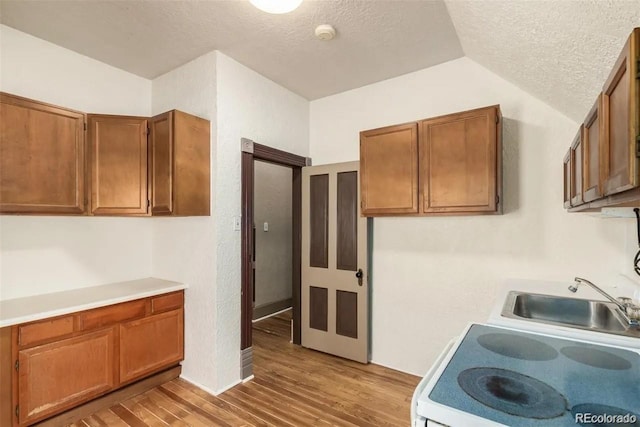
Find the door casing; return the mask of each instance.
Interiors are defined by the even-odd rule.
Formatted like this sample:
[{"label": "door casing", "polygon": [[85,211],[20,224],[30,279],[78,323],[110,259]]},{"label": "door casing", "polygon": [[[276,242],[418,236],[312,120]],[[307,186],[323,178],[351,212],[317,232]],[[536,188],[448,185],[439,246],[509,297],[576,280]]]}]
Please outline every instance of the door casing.
[{"label": "door casing", "polygon": [[[301,340],[300,324],[301,312],[301,261],[302,167],[311,165],[311,159],[256,143],[243,137],[241,143],[242,158],[241,163],[241,287],[241,347],[243,364],[248,360],[252,360],[249,350],[252,346],[253,288],[253,235],[252,231],[254,220],[254,161],[263,161],[292,168],[292,293],[293,323],[292,343],[300,344]],[[252,369],[243,366],[243,378],[251,377]]]}]

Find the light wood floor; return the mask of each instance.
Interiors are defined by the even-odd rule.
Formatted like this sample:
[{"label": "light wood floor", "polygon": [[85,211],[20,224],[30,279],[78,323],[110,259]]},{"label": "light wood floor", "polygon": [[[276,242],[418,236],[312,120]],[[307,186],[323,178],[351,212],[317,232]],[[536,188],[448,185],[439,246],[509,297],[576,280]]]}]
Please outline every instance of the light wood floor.
[{"label": "light wood floor", "polygon": [[359,426],[408,426],[410,399],[420,378],[371,364],[363,365],[289,344],[290,326],[288,312],[254,324],[254,380],[214,397],[183,380],[177,379],[109,408],[98,412],[72,425],[76,427],[129,426],[134,427],[157,426],[187,426],[202,427],[225,426],[306,426],[314,425]]}]

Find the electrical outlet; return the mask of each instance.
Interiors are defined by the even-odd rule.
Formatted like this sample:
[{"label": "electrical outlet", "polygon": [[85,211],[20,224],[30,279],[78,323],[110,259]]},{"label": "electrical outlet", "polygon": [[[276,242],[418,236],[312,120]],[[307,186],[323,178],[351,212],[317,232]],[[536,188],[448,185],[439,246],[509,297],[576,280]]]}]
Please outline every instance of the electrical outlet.
[{"label": "electrical outlet", "polygon": [[241,227],[241,217],[239,216],[234,216],[233,219],[233,230],[236,231],[240,231]]},{"label": "electrical outlet", "polygon": [[268,232],[269,230],[269,226],[268,222],[264,222],[263,226],[263,230],[264,232]]}]

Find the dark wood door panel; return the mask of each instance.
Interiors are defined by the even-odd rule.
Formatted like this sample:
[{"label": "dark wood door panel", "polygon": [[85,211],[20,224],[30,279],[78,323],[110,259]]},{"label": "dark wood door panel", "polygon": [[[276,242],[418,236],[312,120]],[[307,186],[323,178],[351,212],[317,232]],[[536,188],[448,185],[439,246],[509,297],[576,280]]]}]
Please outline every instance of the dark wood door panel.
[{"label": "dark wood door panel", "polygon": [[313,267],[324,268],[328,268],[328,247],[329,237],[328,233],[329,211],[329,175],[323,174],[321,175],[315,175],[310,177],[310,223],[311,227],[310,234],[310,265]]},{"label": "dark wood door panel", "polygon": [[337,269],[344,270],[356,271],[358,267],[357,265],[358,217],[358,180],[357,171],[351,172],[342,172],[337,174],[337,236],[340,236],[336,240],[337,246],[336,251]]}]

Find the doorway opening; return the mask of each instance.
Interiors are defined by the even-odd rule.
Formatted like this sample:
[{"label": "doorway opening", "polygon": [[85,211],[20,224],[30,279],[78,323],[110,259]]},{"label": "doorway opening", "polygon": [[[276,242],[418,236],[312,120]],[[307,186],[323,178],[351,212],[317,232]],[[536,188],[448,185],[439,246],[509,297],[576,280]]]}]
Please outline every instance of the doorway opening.
[{"label": "doorway opening", "polygon": [[[310,159],[287,152],[256,143],[244,137],[241,141],[242,158],[241,163],[241,202],[242,206],[241,239],[241,375],[244,380],[253,376],[252,325],[254,306],[255,260],[254,255],[256,253],[254,227],[256,223],[255,214],[255,190],[256,162],[264,162],[274,165],[290,168],[291,172],[291,288],[292,330],[291,339],[294,344],[301,344],[300,320],[301,316],[301,246],[302,186],[302,167],[306,166],[311,164]],[[261,230],[265,230],[263,222]]]}]

